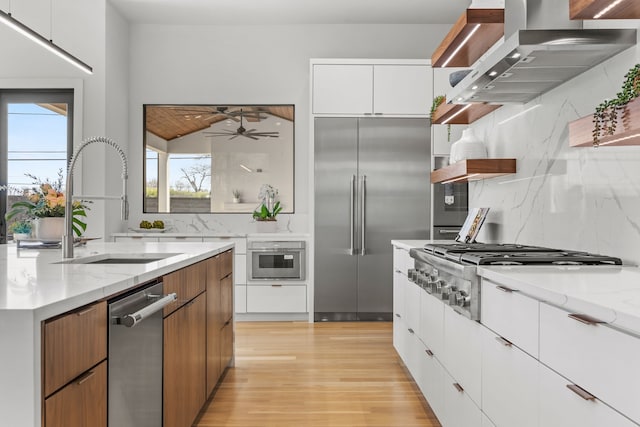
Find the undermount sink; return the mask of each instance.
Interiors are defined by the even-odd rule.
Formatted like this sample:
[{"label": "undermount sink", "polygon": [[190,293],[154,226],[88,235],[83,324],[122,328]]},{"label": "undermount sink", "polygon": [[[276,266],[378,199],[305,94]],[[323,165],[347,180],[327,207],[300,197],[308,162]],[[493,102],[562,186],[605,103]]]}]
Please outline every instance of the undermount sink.
[{"label": "undermount sink", "polygon": [[104,254],[66,260],[55,263],[57,264],[145,264],[162,260],[173,256],[180,255],[179,253],[145,253],[141,254]]}]

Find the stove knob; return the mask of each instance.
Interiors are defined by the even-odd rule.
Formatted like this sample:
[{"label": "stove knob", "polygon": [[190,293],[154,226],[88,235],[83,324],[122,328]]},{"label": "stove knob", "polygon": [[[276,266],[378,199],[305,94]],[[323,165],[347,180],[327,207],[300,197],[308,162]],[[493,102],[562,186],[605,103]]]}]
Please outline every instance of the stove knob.
[{"label": "stove knob", "polygon": [[414,269],[408,269],[407,274],[408,280],[412,282],[415,282],[416,278],[416,270]]},{"label": "stove knob", "polygon": [[448,297],[448,293],[450,292],[450,287],[452,287],[443,280],[436,280],[433,286],[434,288],[434,292],[442,295],[442,298]]},{"label": "stove knob", "polygon": [[470,298],[471,299],[469,295],[467,295],[465,291],[459,291],[454,294],[454,301],[455,305],[462,307],[468,306],[470,302]]}]

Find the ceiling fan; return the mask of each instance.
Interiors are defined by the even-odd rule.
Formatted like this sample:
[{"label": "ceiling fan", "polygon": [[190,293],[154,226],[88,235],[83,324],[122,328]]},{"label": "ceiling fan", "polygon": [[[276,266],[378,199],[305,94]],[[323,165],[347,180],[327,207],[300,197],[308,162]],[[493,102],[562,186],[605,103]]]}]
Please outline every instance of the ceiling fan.
[{"label": "ceiling fan", "polygon": [[215,110],[208,108],[185,108],[177,107],[172,109],[180,115],[182,115],[185,120],[197,119],[204,120],[210,120],[219,117],[224,117],[238,122],[239,121],[238,117],[242,115],[258,120],[266,118],[265,116],[261,115],[259,111],[251,112],[242,112],[242,110],[230,110],[228,106],[215,106]]},{"label": "ceiling fan", "polygon": [[271,137],[276,138],[279,136],[279,132],[276,131],[272,132],[259,132],[255,129],[251,129],[247,130],[243,125],[243,120],[244,114],[241,108],[239,116],[240,116],[240,125],[235,131],[225,130],[214,132],[204,132],[205,135],[211,137],[228,136],[230,140],[242,136],[250,139],[257,140],[261,137],[265,137],[267,138]]}]

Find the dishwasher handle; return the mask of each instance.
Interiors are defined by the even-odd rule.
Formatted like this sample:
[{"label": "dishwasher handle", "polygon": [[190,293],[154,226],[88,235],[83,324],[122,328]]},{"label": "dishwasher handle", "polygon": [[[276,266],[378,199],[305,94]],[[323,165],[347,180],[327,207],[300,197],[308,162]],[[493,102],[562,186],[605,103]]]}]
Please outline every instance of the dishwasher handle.
[{"label": "dishwasher handle", "polygon": [[116,319],[116,323],[129,327],[133,327],[145,319],[145,318],[162,309],[167,305],[177,300],[177,293],[171,293],[152,303],[133,313],[125,315]]}]

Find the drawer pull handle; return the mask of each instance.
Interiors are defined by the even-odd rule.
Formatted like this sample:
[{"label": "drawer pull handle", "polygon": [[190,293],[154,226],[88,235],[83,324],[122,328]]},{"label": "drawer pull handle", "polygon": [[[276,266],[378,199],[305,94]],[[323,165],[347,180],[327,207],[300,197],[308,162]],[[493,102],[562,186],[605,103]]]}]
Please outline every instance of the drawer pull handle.
[{"label": "drawer pull handle", "polygon": [[280,284],[272,284],[271,287],[281,287],[284,285]]},{"label": "drawer pull handle", "polygon": [[96,310],[96,306],[95,305],[89,308],[84,310],[77,313],[77,316],[82,316]]},{"label": "drawer pull handle", "polygon": [[458,383],[453,383],[454,389],[455,387],[457,391],[462,393],[464,390],[462,386]]},{"label": "drawer pull handle", "polygon": [[594,400],[597,398],[585,390],[578,386],[574,384],[569,384],[565,386],[568,388],[579,396],[585,400]]},{"label": "drawer pull handle", "polygon": [[397,313],[395,313],[395,316],[399,318],[401,318],[401,315]]},{"label": "drawer pull handle", "polygon": [[431,350],[427,349],[425,351],[428,356],[433,357],[434,355],[434,354]]},{"label": "drawer pull handle", "polygon": [[81,377],[76,383],[77,385],[81,385],[95,375],[95,371],[89,371],[89,372]]},{"label": "drawer pull handle", "polygon": [[572,314],[568,314],[568,317],[575,320],[587,325],[596,325],[600,323],[607,323],[605,322],[585,314],[581,314],[571,313]]},{"label": "drawer pull handle", "polygon": [[408,331],[412,334],[414,334],[415,333],[413,329],[412,328],[408,328]]},{"label": "drawer pull handle", "polygon": [[501,291],[506,293],[510,293],[517,292],[519,291],[508,287],[507,287],[500,285],[496,285],[496,288]]},{"label": "drawer pull handle", "polygon": [[512,346],[512,343],[504,338],[500,336],[495,337],[495,339],[500,343],[505,346],[510,347]]}]

